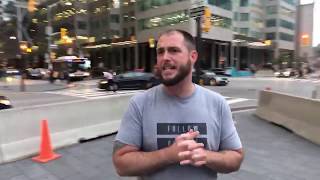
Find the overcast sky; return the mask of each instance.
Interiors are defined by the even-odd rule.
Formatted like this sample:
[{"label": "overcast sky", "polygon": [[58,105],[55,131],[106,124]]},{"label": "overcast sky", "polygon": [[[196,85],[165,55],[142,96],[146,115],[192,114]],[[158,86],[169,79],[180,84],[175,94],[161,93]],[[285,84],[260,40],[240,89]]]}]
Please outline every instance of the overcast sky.
[{"label": "overcast sky", "polygon": [[307,4],[310,3],[315,2],[314,13],[314,25],[313,23],[314,28],[313,37],[314,37],[313,42],[313,46],[318,46],[316,45],[320,44],[320,20],[318,19],[320,16],[320,0],[301,0],[302,5],[303,4]]}]

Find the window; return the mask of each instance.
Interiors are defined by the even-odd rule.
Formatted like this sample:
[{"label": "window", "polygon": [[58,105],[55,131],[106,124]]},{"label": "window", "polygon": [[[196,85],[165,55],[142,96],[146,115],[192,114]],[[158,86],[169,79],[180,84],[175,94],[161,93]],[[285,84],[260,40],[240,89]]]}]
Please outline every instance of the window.
[{"label": "window", "polygon": [[281,20],[280,22],[280,26],[288,29],[293,30],[294,28],[294,24],[285,20]]},{"label": "window", "polygon": [[141,0],[139,1],[138,2],[138,7],[140,11],[145,11],[149,9],[155,8],[159,8],[157,7],[167,5],[177,2],[184,1],[186,0]]},{"label": "window", "polygon": [[262,39],[262,33],[260,32],[255,31],[251,31],[251,37],[253,37],[257,39]]},{"label": "window", "polygon": [[273,14],[277,14],[277,6],[269,6],[265,8],[267,9],[266,10],[267,14],[270,14],[268,15]]},{"label": "window", "polygon": [[249,29],[247,28],[240,28],[240,34],[245,35],[247,36],[249,31]]},{"label": "window", "polygon": [[275,27],[277,23],[276,19],[268,19],[266,22],[266,27]]},{"label": "window", "polygon": [[270,32],[272,33],[266,33],[266,39],[268,40],[272,40],[276,39],[276,33],[274,32]]},{"label": "window", "polygon": [[240,13],[236,12],[234,14],[234,20],[237,21],[238,21],[238,14]]},{"label": "window", "polygon": [[247,13],[240,13],[240,21],[248,21],[249,19],[249,14]]},{"label": "window", "polygon": [[294,38],[294,36],[289,34],[280,32],[280,39],[285,41],[289,41],[292,42]]},{"label": "window", "polygon": [[215,6],[228,10],[231,10],[232,8],[232,0],[208,0],[208,3]]},{"label": "window", "polygon": [[87,25],[86,22],[82,21],[78,21],[77,24],[78,24],[78,28],[83,30],[87,29]]},{"label": "window", "polygon": [[174,13],[166,14],[161,16],[151,17],[153,18],[143,19],[139,20],[138,24],[139,30],[155,28],[156,27],[168,26],[173,25],[184,22],[189,20],[188,12],[186,11],[179,11]]},{"label": "window", "polygon": [[296,0],[282,0],[285,2],[292,5],[296,5]]},{"label": "window", "polygon": [[119,23],[119,15],[117,14],[111,14],[110,18],[111,16],[111,22],[114,23]]},{"label": "window", "polygon": [[243,7],[247,7],[248,5],[248,0],[241,0],[240,2],[240,6]]}]

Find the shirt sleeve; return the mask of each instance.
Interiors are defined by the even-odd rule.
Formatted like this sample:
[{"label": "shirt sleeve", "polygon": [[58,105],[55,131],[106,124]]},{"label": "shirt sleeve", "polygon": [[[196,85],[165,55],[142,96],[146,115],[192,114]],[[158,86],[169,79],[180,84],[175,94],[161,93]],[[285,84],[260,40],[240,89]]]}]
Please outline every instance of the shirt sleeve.
[{"label": "shirt sleeve", "polygon": [[238,134],[233,120],[232,115],[230,108],[231,107],[227,104],[226,100],[223,99],[221,106],[221,128],[220,145],[219,149],[222,150],[234,150],[242,148],[242,145]]},{"label": "shirt sleeve", "polygon": [[134,98],[132,98],[129,103],[129,104],[128,108],[123,117],[121,121],[120,127],[116,136],[115,140],[121,142],[125,144],[134,146],[138,148],[140,148],[142,143],[142,126],[141,117],[142,119],[141,112],[138,107],[138,106],[134,100]]}]

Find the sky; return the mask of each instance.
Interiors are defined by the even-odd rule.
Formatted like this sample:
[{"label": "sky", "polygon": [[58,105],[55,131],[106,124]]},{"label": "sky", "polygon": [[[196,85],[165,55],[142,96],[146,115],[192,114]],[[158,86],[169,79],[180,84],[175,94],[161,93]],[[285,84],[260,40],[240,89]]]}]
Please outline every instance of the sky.
[{"label": "sky", "polygon": [[306,4],[310,3],[315,2],[314,13],[314,20],[313,27],[314,25],[313,39],[314,37],[313,42],[313,46],[318,46],[316,45],[320,44],[320,20],[316,18],[319,18],[320,16],[320,0],[301,0],[301,4]]}]

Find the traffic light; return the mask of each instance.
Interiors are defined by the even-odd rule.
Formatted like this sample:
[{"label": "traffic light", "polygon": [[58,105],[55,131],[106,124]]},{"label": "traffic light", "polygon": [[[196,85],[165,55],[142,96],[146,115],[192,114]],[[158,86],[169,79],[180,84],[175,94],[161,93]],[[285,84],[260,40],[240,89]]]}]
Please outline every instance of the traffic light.
[{"label": "traffic light", "polygon": [[209,7],[205,7],[204,10],[204,14],[203,19],[204,19],[202,28],[203,32],[209,32],[211,28],[212,25],[211,20],[211,11]]},{"label": "traffic light", "polygon": [[149,40],[149,46],[150,48],[154,48],[155,46],[155,39],[152,37],[150,37]]},{"label": "traffic light", "polygon": [[304,46],[310,46],[310,36],[307,34],[303,34],[301,37],[301,45]]},{"label": "traffic light", "polygon": [[34,12],[36,10],[36,6],[37,4],[36,0],[28,0],[28,7],[27,8],[29,12]]},{"label": "traffic light", "polygon": [[23,53],[26,53],[28,48],[28,42],[26,41],[20,41],[19,44],[20,51]]},{"label": "traffic light", "polygon": [[60,28],[60,38],[61,40],[66,39],[68,31],[66,28]]}]

